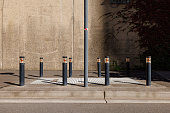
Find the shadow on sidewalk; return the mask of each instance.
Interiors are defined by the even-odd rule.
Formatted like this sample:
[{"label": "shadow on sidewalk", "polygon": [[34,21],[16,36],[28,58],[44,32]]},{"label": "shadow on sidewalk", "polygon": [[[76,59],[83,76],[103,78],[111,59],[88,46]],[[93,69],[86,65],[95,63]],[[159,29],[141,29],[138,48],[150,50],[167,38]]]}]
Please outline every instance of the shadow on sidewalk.
[{"label": "shadow on sidewalk", "polygon": [[97,85],[106,86],[103,84],[95,83],[91,82],[87,82],[90,84]]},{"label": "shadow on sidewalk", "polygon": [[52,76],[62,77],[62,75],[54,75]]},{"label": "shadow on sidewalk", "polygon": [[34,75],[27,75],[29,76],[38,78],[40,76]]},{"label": "shadow on sidewalk", "polygon": [[67,83],[69,85],[78,86],[81,87],[85,87],[82,85],[77,84]]},{"label": "shadow on sidewalk", "polygon": [[4,73],[0,73],[0,75],[11,75],[15,74],[10,72],[6,72]]},{"label": "shadow on sidewalk", "polygon": [[13,85],[18,86],[20,85],[15,83],[9,82],[3,82],[10,85]]},{"label": "shadow on sidewalk", "polygon": [[[24,76],[26,77],[23,78],[28,79],[34,79],[34,80],[38,78],[40,76],[33,75],[29,75],[27,75],[31,77]],[[14,76],[19,77],[19,75],[11,75]],[[35,78],[32,78],[33,77]]]},{"label": "shadow on sidewalk", "polygon": [[[96,75],[88,75],[88,77],[99,77]],[[84,77],[84,75],[79,75],[80,77]]]}]

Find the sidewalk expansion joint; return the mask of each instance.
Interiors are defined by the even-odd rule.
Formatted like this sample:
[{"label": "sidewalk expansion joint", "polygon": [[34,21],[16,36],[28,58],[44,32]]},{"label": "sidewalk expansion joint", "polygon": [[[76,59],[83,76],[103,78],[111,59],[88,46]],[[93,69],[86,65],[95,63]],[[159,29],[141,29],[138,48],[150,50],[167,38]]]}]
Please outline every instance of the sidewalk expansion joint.
[{"label": "sidewalk expansion joint", "polygon": [[104,90],[104,99],[106,103],[108,103],[106,99],[106,92]]}]

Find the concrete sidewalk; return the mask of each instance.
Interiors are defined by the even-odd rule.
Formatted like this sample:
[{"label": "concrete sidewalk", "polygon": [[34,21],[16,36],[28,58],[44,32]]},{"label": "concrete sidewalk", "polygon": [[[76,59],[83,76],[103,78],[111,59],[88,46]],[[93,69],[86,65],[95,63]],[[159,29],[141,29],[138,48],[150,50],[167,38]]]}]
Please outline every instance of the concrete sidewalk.
[{"label": "concrete sidewalk", "polygon": [[[26,76],[25,78],[26,82],[25,86],[18,86],[18,81],[19,77],[18,75],[18,71],[4,71],[0,73],[0,82],[1,87],[0,92],[0,103],[6,102],[6,103],[10,102],[14,103],[17,102],[24,103],[35,102],[35,103],[39,101],[46,103],[52,102],[53,103],[60,103],[64,102],[77,103],[117,103],[121,102],[126,103],[130,102],[131,103],[157,103],[155,102],[162,103],[170,103],[170,88],[168,84],[170,83],[166,82],[160,85],[158,81],[153,81],[151,87],[145,86],[145,80],[139,80],[131,78],[132,79],[138,82],[136,83],[122,83],[112,84],[109,86],[104,86],[104,84],[97,84],[89,83],[89,87],[85,88],[84,89],[83,84],[68,84],[67,86],[63,86],[58,84],[53,83],[51,84],[30,84],[39,79],[39,71],[26,71]],[[46,78],[61,78],[61,71],[45,71],[44,76]],[[82,78],[83,76],[83,71],[74,71],[73,74],[73,78]],[[95,71],[91,71],[90,73],[89,71],[89,78],[95,78],[97,77],[97,73]],[[120,76],[120,78],[124,78],[124,76]],[[114,78],[116,77],[112,77],[110,78]],[[115,72],[110,72],[113,73]]]}]

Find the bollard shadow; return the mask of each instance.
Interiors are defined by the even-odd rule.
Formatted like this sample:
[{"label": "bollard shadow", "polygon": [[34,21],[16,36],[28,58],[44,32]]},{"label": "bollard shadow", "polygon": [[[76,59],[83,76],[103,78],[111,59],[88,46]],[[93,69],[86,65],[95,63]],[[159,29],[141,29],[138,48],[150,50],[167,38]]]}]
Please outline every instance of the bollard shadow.
[{"label": "bollard shadow", "polygon": [[[40,81],[44,83],[57,85],[64,86],[63,83],[63,82],[54,81],[41,79],[42,80],[44,81]],[[84,85],[80,84],[66,83],[69,85],[75,86],[84,87]],[[92,82],[88,82],[89,84],[100,85],[105,86],[102,84],[94,83]],[[85,81],[77,81],[83,83]]]},{"label": "bollard shadow", "polygon": [[78,75],[81,76],[85,76],[83,75]]},{"label": "bollard shadow", "polygon": [[11,85],[5,85],[7,86],[0,87],[0,89],[10,86]]},{"label": "bollard shadow", "polygon": [[88,82],[89,84],[98,85],[104,86],[106,85],[98,83]]},{"label": "bollard shadow", "polygon": [[62,77],[62,75],[54,75],[52,76]]},{"label": "bollard shadow", "polygon": [[79,84],[67,83],[68,85],[79,86],[80,87],[84,87],[84,86]]},{"label": "bollard shadow", "polygon": [[38,77],[40,76],[34,75],[29,75],[28,76],[34,77]]},{"label": "bollard shadow", "polygon": [[35,78],[25,77],[23,78],[27,79],[36,80],[38,78],[33,77]]},{"label": "bollard shadow", "polygon": [[[36,79],[40,76],[34,75],[28,75],[28,77],[26,76],[23,78],[30,79]],[[14,73],[6,72],[8,73],[0,73],[0,75],[9,75],[17,77],[19,77],[19,75],[17,75]],[[30,78],[30,77],[34,77],[35,78]]]},{"label": "bollard shadow", "polygon": [[[57,85],[64,86],[63,83],[64,82],[53,82],[50,80],[43,80],[45,81],[41,81],[45,83]],[[67,83],[68,85],[72,85],[82,87],[84,86],[77,84]]]},{"label": "bollard shadow", "polygon": [[[98,75],[88,75],[88,77],[98,77]],[[84,77],[84,75],[83,75],[79,75],[77,76]]]},{"label": "bollard shadow", "polygon": [[11,75],[14,76],[19,77],[19,75]]},{"label": "bollard shadow", "polygon": [[61,85],[62,87],[62,84],[60,82],[56,83],[49,80],[43,80],[45,81],[41,81],[48,84]]},{"label": "bollard shadow", "polygon": [[15,74],[10,72],[6,72],[4,73],[0,73],[0,75],[11,75]]},{"label": "bollard shadow", "polygon": [[13,85],[18,86],[20,85],[15,83],[9,82],[3,82],[10,85]]},{"label": "bollard shadow", "polygon": [[91,72],[94,74],[98,74],[98,72]]}]

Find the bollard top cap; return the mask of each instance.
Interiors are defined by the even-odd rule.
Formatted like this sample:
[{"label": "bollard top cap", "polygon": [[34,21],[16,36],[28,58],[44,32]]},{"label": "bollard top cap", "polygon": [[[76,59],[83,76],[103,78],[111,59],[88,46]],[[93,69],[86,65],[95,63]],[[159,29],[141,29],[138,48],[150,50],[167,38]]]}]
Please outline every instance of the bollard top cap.
[{"label": "bollard top cap", "polygon": [[63,58],[67,58],[67,56],[63,56]]},{"label": "bollard top cap", "polygon": [[105,58],[109,58],[109,56],[105,56]]},{"label": "bollard top cap", "polygon": [[20,56],[19,58],[26,58],[24,56]]},{"label": "bollard top cap", "polygon": [[40,59],[43,59],[43,57],[40,57]]}]

